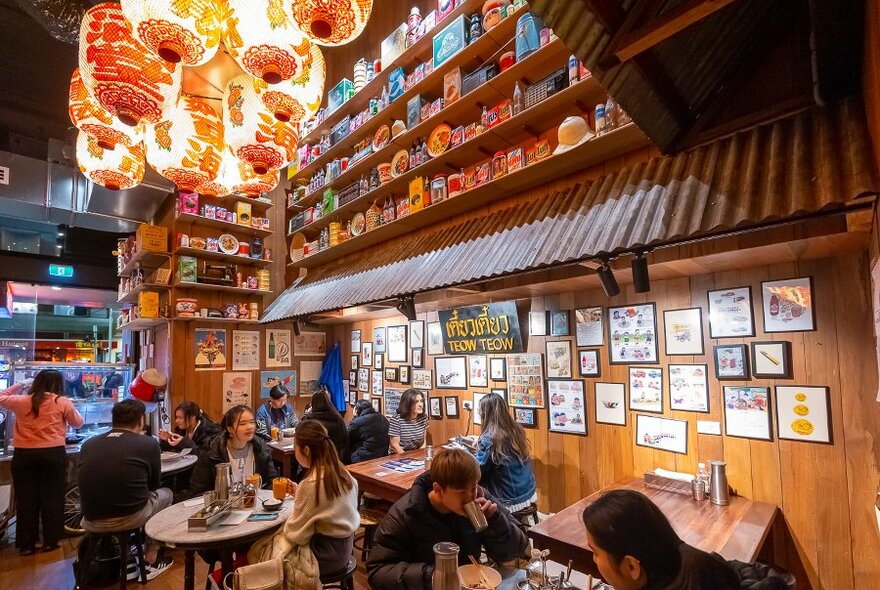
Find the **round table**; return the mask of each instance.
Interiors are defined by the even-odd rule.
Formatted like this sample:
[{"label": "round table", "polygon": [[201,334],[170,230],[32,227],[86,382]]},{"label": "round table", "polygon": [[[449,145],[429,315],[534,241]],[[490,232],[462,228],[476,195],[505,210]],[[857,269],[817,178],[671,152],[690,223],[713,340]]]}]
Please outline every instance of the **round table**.
[{"label": "round table", "polygon": [[[188,531],[188,517],[199,511],[202,506],[186,506],[183,502],[172,505],[153,516],[146,524],[145,529],[147,536],[171,548],[180,548],[185,550],[184,590],[194,590],[194,554],[197,549],[227,548],[254,541],[280,527],[292,513],[293,500],[289,498],[284,501],[277,520],[261,521],[245,521],[238,525],[224,526],[221,520],[211,525],[209,530],[201,532]],[[272,490],[259,490],[255,511],[261,511],[261,500],[272,497]]]},{"label": "round table", "polygon": [[179,456],[173,459],[167,460],[161,462],[161,474],[163,477],[181,472],[193,466],[196,462],[198,458],[195,454],[188,454],[183,456]]}]

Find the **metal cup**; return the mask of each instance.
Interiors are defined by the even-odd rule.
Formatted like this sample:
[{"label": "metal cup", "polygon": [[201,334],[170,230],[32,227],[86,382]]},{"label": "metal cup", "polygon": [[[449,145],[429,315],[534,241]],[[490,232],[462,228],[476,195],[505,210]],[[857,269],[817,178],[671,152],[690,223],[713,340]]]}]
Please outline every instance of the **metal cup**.
[{"label": "metal cup", "polygon": [[485,515],[475,501],[471,501],[463,506],[465,512],[476,532],[481,532],[487,528],[488,524]]},{"label": "metal cup", "polygon": [[212,490],[211,491],[207,491],[203,493],[203,499],[204,507],[206,508],[211,505],[214,501],[216,497],[216,492]]},{"label": "metal cup", "polygon": [[692,492],[694,500],[701,501],[706,499],[706,492],[703,480],[698,479],[694,479],[692,483]]}]

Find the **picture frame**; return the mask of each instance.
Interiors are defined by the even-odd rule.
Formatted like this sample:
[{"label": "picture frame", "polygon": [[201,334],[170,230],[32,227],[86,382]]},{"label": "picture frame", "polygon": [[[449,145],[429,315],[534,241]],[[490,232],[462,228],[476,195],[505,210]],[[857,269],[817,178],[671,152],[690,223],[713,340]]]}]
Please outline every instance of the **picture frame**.
[{"label": "picture frame", "polygon": [[420,349],[424,347],[425,323],[423,320],[415,320],[409,322],[409,347],[412,349]]},{"label": "picture frame", "polygon": [[743,344],[736,344],[734,345],[715,345],[713,348],[713,354],[715,362],[715,378],[719,380],[747,380],[750,378],[749,363],[749,356],[747,345]]},{"label": "picture frame", "polygon": [[376,413],[382,414],[382,397],[374,397],[370,399],[372,406]]},{"label": "picture frame", "polygon": [[353,370],[357,370],[359,367],[359,355],[357,354],[354,354],[350,355],[350,368]]},{"label": "picture frame", "polygon": [[480,411],[480,403],[483,397],[491,394],[484,392],[474,392],[472,399],[472,420],[474,425],[482,425],[482,419]]},{"label": "picture frame", "polygon": [[770,391],[769,387],[744,386],[723,386],[723,400],[725,431],[726,436],[772,441],[772,421],[770,413]]},{"label": "picture frame", "polygon": [[636,434],[635,445],[680,454],[687,454],[688,432],[688,421],[647,415],[636,414]]},{"label": "picture frame", "polygon": [[390,382],[398,382],[398,369],[395,367],[384,367],[384,380]]},{"label": "picture frame", "polygon": [[710,338],[714,339],[725,338],[739,338],[755,336],[754,315],[752,305],[752,292],[750,286],[736,287],[707,291],[710,334]]},{"label": "picture frame", "polygon": [[357,377],[358,371],[356,370],[352,370],[354,371],[349,371],[349,380],[348,380],[350,388],[356,388],[357,386]]},{"label": "picture frame", "polygon": [[467,389],[467,378],[468,374],[466,358],[463,356],[440,356],[434,358],[435,384],[435,388],[440,389],[457,389],[462,390]]},{"label": "picture frame", "polygon": [[442,355],[445,353],[442,336],[442,327],[440,322],[429,322],[427,325],[427,351],[428,355]]},{"label": "picture frame", "polygon": [[382,371],[384,368],[384,353],[376,353],[374,356],[374,369]]},{"label": "picture frame", "polygon": [[670,407],[671,411],[683,411],[705,413],[710,413],[710,402],[708,378],[708,366],[704,364],[668,364],[668,372]]},{"label": "picture frame", "polygon": [[507,393],[507,389],[505,388],[490,388],[490,393],[499,395],[506,398]]},{"label": "picture frame", "polygon": [[489,376],[492,381],[499,382],[506,381],[506,363],[504,358],[498,357],[489,358]]},{"label": "picture frame", "polygon": [[528,428],[532,429],[537,428],[537,413],[535,409],[529,408],[513,408],[513,415],[515,422],[523,426],[523,428]]},{"label": "picture frame", "polygon": [[358,390],[354,388],[349,388],[348,395],[348,405],[353,407],[356,403]]},{"label": "picture frame", "polygon": [[543,363],[541,354],[533,353],[517,353],[507,355],[506,363],[507,367],[508,405],[512,407],[521,407],[541,409],[545,407]]},{"label": "picture frame", "polygon": [[596,348],[592,349],[578,349],[578,356],[579,376],[586,377],[597,378],[601,376],[600,350]]},{"label": "picture frame", "polygon": [[549,312],[550,320],[550,336],[570,336],[569,318],[569,314],[568,310],[560,310],[558,311],[553,311]]},{"label": "picture frame", "polygon": [[433,382],[432,379],[432,371],[427,369],[412,369],[412,380],[411,387],[424,391],[431,391]]},{"label": "picture frame", "polygon": [[354,355],[361,350],[361,329],[355,329],[351,330],[350,339],[351,346],[350,349]]},{"label": "picture frame", "polygon": [[372,370],[371,373],[371,388],[370,393],[373,397],[378,396],[384,395],[384,382],[383,378],[384,376],[383,371],[379,370]]},{"label": "picture frame", "polygon": [[596,347],[604,345],[604,332],[603,311],[603,307],[588,307],[575,310],[576,345],[579,347]]},{"label": "picture frame", "polygon": [[408,325],[387,326],[386,354],[388,362],[407,362],[407,339]]},{"label": "picture frame", "polygon": [[363,342],[362,345],[362,350],[361,365],[367,367],[371,367],[373,364],[373,344],[370,342]]},{"label": "picture frame", "polygon": [[546,374],[548,379],[569,379],[573,377],[572,368],[571,342],[568,340],[550,341],[545,342],[546,364]]},{"label": "picture frame", "polygon": [[624,383],[598,382],[595,385],[595,393],[594,397],[595,403],[595,420],[597,423],[621,426],[626,426],[627,407],[626,404],[626,387]]},{"label": "picture frame", "polygon": [[813,299],[813,281],[811,276],[761,282],[762,292],[763,329],[765,333],[793,332],[816,331],[816,322],[815,307]]},{"label": "picture frame", "polygon": [[486,355],[467,355],[468,367],[468,387],[488,387],[488,363]]},{"label": "picture frame", "polygon": [[548,430],[553,432],[586,436],[588,419],[585,398],[584,381],[577,379],[554,379],[547,382],[548,397],[550,401],[548,415]]},{"label": "picture frame", "polygon": [[663,413],[663,369],[651,367],[629,367],[629,389],[630,397],[628,406],[630,410],[657,413]]},{"label": "picture frame", "polygon": [[833,444],[833,428],[830,411],[830,388],[826,386],[799,386],[785,385],[775,387],[775,398],[777,426],[779,439],[827,444]]},{"label": "picture frame", "polygon": [[373,330],[373,335],[374,351],[377,353],[382,352],[384,353],[386,349],[386,327],[374,327]]},{"label": "picture frame", "polygon": [[403,365],[398,368],[398,382],[402,384],[410,384],[410,366],[406,365]]},{"label": "picture frame", "polygon": [[754,341],[750,343],[751,349],[751,361],[752,377],[760,379],[792,379],[791,354],[791,343],[787,341]]},{"label": "picture frame", "polygon": [[327,353],[326,338],[326,333],[322,332],[310,332],[302,331],[301,333],[293,336],[293,356],[297,357],[308,356],[323,356]]},{"label": "picture frame", "polygon": [[429,397],[428,401],[429,403],[429,417],[432,419],[438,420],[443,418],[443,397]]},{"label": "picture frame", "polygon": [[412,354],[412,367],[417,368],[424,368],[424,356],[423,354],[424,348],[415,348],[411,350]]},{"label": "picture frame", "polygon": [[357,387],[357,391],[364,393],[369,393],[371,381],[370,372],[370,368],[358,368]]},{"label": "picture frame", "polygon": [[659,363],[659,356],[657,340],[656,304],[654,302],[624,306],[609,307],[607,315],[610,355],[609,364],[646,364]]},{"label": "picture frame", "polygon": [[703,337],[702,311],[700,307],[691,308],[664,310],[665,355],[670,356],[686,356],[690,355],[701,356],[705,353]]},{"label": "picture frame", "polygon": [[444,396],[446,414],[447,418],[455,418],[459,417],[459,398],[456,396]]},{"label": "picture frame", "polygon": [[547,311],[529,311],[529,336],[547,336]]}]

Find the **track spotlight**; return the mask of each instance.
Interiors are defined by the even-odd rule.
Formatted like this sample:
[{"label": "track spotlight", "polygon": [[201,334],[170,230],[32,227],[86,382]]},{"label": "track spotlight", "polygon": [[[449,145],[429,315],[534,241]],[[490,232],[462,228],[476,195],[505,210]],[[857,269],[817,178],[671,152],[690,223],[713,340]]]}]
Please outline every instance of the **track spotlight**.
[{"label": "track spotlight", "polygon": [[638,252],[631,258],[631,268],[633,277],[634,289],[636,293],[645,293],[650,291],[650,283],[647,258],[644,252]]},{"label": "track spotlight", "polygon": [[300,336],[301,329],[300,328],[300,322],[299,318],[294,318],[293,325],[293,331],[295,336]]},{"label": "track spotlight", "polygon": [[620,293],[620,288],[607,261],[603,261],[602,265],[596,271],[598,275],[605,293],[609,297],[614,297]]},{"label": "track spotlight", "polygon": [[396,308],[402,314],[410,321],[415,321],[417,318],[415,305],[413,296],[409,295],[410,296],[401,296],[398,300]]}]

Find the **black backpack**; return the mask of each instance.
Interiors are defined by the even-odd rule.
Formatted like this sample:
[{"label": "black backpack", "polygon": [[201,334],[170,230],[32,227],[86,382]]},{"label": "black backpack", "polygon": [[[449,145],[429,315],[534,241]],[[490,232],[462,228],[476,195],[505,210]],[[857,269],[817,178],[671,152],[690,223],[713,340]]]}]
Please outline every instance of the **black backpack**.
[{"label": "black backpack", "polygon": [[120,559],[121,549],[115,537],[111,535],[96,536],[91,533],[86,533],[79,544],[77,560],[73,562],[74,573],[78,582],[76,589],[82,589],[101,586],[118,580],[120,571]]}]

